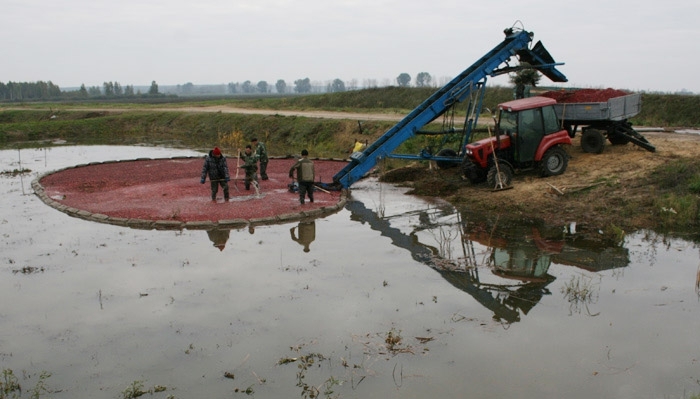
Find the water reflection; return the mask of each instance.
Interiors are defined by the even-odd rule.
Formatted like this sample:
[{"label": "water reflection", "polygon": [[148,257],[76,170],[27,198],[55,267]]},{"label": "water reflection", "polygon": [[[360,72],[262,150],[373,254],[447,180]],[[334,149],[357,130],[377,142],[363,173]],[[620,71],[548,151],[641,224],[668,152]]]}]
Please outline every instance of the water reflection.
[{"label": "water reflection", "polygon": [[207,234],[214,247],[218,248],[222,252],[228,240],[230,235],[230,229],[214,229],[209,231],[208,229]]},{"label": "water reflection", "polygon": [[[552,294],[548,287],[556,278],[547,272],[552,263],[580,268],[590,271],[599,271],[624,267],[630,263],[628,250],[623,247],[603,247],[598,243],[571,236],[565,236],[561,228],[556,229],[536,224],[508,225],[499,224],[498,219],[493,220],[465,212],[457,212],[451,205],[440,205],[427,209],[414,210],[389,216],[380,215],[367,208],[361,201],[349,201],[345,207],[351,212],[351,220],[369,224],[372,229],[391,239],[393,245],[408,250],[414,259],[431,267],[453,286],[469,294],[479,303],[492,312],[494,320],[507,324],[517,322],[541,301],[542,297]],[[592,299],[594,295],[572,296],[570,292],[568,298]],[[579,299],[575,304],[580,309],[582,304]],[[482,274],[484,269],[490,270],[487,276]]]},{"label": "water reflection", "polygon": [[310,252],[310,245],[315,239],[316,231],[315,220],[311,220],[309,221],[300,221],[297,227],[291,227],[290,231],[291,239],[296,242],[303,246],[303,252]]}]

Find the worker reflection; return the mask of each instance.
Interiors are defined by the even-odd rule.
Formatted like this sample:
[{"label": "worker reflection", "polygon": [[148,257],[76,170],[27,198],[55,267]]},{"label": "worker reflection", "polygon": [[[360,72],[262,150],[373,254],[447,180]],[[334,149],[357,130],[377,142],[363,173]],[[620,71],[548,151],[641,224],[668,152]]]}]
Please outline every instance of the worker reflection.
[{"label": "worker reflection", "polygon": [[[297,227],[292,227],[290,230],[292,240],[298,243],[304,247],[303,252],[309,252],[310,250],[309,246],[315,239],[315,221],[301,221]],[[295,236],[295,228],[297,232]]]},{"label": "worker reflection", "polygon": [[229,238],[230,230],[215,229],[209,230],[207,232],[209,239],[213,242],[213,246],[217,248],[222,252],[225,246],[225,245]]}]

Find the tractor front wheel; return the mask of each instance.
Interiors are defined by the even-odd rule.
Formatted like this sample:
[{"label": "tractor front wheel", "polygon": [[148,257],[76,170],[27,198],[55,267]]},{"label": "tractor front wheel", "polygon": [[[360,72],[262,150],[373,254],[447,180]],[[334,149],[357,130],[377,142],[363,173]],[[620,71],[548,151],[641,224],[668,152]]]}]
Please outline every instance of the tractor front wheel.
[{"label": "tractor front wheel", "polygon": [[462,163],[462,167],[463,175],[473,184],[478,184],[484,182],[486,179],[486,170],[477,165],[469,159],[465,158]]},{"label": "tractor front wheel", "polygon": [[546,151],[540,163],[541,175],[545,177],[559,175],[564,173],[568,165],[568,155],[564,149],[559,146],[555,146]]},{"label": "tractor front wheel", "polygon": [[491,188],[496,190],[506,188],[511,186],[513,174],[513,170],[511,166],[507,163],[500,161],[496,161],[489,169],[487,175],[487,183]]},{"label": "tractor front wheel", "polygon": [[[457,157],[457,154],[455,150],[447,148],[440,150],[437,154],[438,157]],[[437,166],[441,169],[445,169],[452,168],[458,165],[459,164],[454,162],[440,161],[436,161]]]}]

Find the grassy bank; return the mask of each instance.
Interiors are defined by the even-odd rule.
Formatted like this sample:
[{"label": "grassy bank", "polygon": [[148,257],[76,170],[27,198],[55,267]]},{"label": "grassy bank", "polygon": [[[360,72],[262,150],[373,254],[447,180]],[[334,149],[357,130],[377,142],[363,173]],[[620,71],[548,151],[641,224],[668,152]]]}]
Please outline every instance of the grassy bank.
[{"label": "grassy bank", "polygon": [[[185,101],[182,97],[165,104],[162,99],[150,104],[117,101],[96,103],[84,102],[18,104],[14,103],[0,103],[0,147],[26,146],[58,139],[77,144],[167,144],[192,148],[208,148],[219,143],[220,136],[233,132],[241,132],[246,139],[257,136],[268,144],[271,153],[278,155],[297,152],[301,148],[308,148],[320,156],[343,157],[356,138],[376,139],[395,123],[375,121],[363,122],[363,138],[355,120],[332,120],[298,117],[269,116],[210,113],[177,112],[177,108],[191,108],[221,105],[245,108],[258,108],[278,110],[316,110],[407,114],[435,92],[435,88],[409,88],[388,87],[328,94],[283,97],[233,98]],[[645,94],[643,98],[643,111],[631,121],[637,125],[700,127],[700,113],[694,111],[700,107],[700,96],[689,96]],[[485,94],[484,107],[493,110],[498,103],[512,99],[512,91],[509,87],[488,87]],[[423,138],[414,143],[407,142],[404,149],[408,152],[417,151],[425,143]],[[163,112],[153,109],[165,107],[175,111]],[[483,114],[482,121],[489,116]]]},{"label": "grassy bank", "polygon": [[[214,113],[168,112],[122,112],[104,111],[98,112],[76,111],[21,111],[11,110],[0,113],[0,146],[7,148],[47,145],[46,141],[64,140],[71,144],[92,145],[96,144],[125,145],[142,144],[167,145],[197,149],[208,149],[216,145],[227,147],[221,138],[235,132],[241,132],[246,143],[254,136],[266,143],[271,154],[278,155],[297,153],[303,148],[310,148],[317,156],[337,157],[346,156],[348,150],[359,135],[357,121],[292,117]],[[369,135],[387,130],[394,123],[388,122],[365,122],[362,129]],[[226,148],[232,152],[235,148]]]}]

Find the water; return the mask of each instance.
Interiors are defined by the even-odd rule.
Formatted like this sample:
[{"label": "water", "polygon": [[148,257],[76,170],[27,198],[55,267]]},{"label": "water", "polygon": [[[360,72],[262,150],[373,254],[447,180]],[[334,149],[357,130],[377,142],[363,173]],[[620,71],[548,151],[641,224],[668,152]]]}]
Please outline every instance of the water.
[{"label": "water", "polygon": [[[94,147],[0,151],[1,171],[30,168],[33,176],[0,176],[3,205],[0,214],[0,368],[15,370],[25,391],[35,385],[42,370],[53,374],[46,382],[52,398],[118,398],[136,380],[147,390],[161,385],[167,389],[154,397],[207,398],[248,396],[270,398],[304,397],[303,388],[322,387],[320,397],[361,398],[489,397],[558,398],[620,397],[681,398],[700,392],[700,306],[698,294],[698,250],[695,243],[642,231],[628,235],[621,246],[603,248],[564,231],[572,226],[500,225],[495,217],[461,214],[443,202],[406,196],[402,189],[368,180],[355,184],[346,209],[308,225],[288,224],[230,231],[222,251],[205,231],[144,231],[96,223],[70,217],[44,204],[31,193],[30,181],[39,173],[81,163],[105,160],[197,155],[193,151],[143,147]],[[297,368],[304,359],[315,361],[307,370]]]}]

